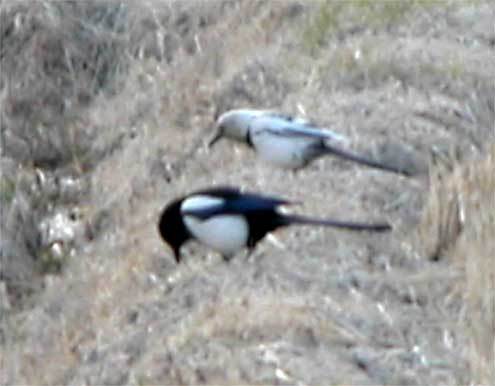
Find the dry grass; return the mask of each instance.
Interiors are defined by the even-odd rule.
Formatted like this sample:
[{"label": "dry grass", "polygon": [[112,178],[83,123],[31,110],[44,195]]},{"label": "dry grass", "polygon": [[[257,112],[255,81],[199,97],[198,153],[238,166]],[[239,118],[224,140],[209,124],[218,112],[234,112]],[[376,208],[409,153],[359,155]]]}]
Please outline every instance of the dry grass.
[{"label": "dry grass", "polygon": [[[278,334],[284,335],[290,331],[295,330],[310,331],[316,341],[321,343],[325,342],[346,341],[350,344],[356,340],[351,331],[346,331],[345,326],[340,326],[336,323],[329,320],[322,320],[317,316],[321,309],[321,304],[309,304],[305,299],[288,297],[283,299],[272,298],[266,294],[262,295],[248,294],[244,296],[239,294],[233,299],[226,298],[212,304],[205,305],[183,325],[183,331],[170,338],[170,345],[176,349],[178,349],[199,337],[207,340],[237,337],[241,339],[249,340],[253,339],[262,341],[269,334],[272,340]],[[196,329],[198,325],[202,326],[201,330]]]},{"label": "dry grass", "polygon": [[494,224],[493,213],[494,206],[493,194],[495,186],[495,177],[493,173],[494,151],[493,145],[489,145],[488,156],[462,164],[457,163],[448,167],[440,167],[430,176],[430,191],[420,227],[419,226],[421,244],[424,249],[424,254],[435,261],[445,256],[455,255],[458,240],[466,237],[480,246],[484,244],[489,247],[487,236],[493,228]]},{"label": "dry grass", "polygon": [[82,4],[74,2],[40,2],[34,3],[22,1],[18,2],[2,2],[0,9],[2,43],[0,84],[2,103],[3,138],[5,154],[25,164],[46,168],[57,168],[71,163],[74,157],[89,152],[93,155],[94,132],[91,127],[73,124],[82,118],[81,109],[87,106],[98,93],[104,92],[111,95],[119,89],[118,82],[128,69],[128,58],[125,54],[127,46],[122,36],[128,32],[123,30],[122,24],[126,17],[124,9],[116,3],[112,6],[98,4],[91,1]]},{"label": "dry grass", "polygon": [[469,356],[471,366],[472,382],[476,384],[488,384],[494,379],[495,343],[494,327],[495,319],[495,265],[493,260],[495,255],[495,243],[493,239],[495,232],[495,146],[492,144],[486,156],[464,164],[456,164],[452,171],[441,170],[432,177],[430,190],[422,221],[419,228],[419,245],[425,250],[424,255],[434,260],[447,259],[451,265],[461,273],[459,280],[453,283],[451,296],[462,298],[462,305],[458,317],[460,321],[460,330],[469,337],[469,346],[465,349]]},{"label": "dry grass", "polygon": [[[111,32],[103,27],[100,39],[71,43],[71,34],[59,35],[63,27],[73,32],[84,9],[105,9],[101,2],[53,3],[29,7],[30,2],[1,2],[5,15],[25,7],[28,27],[33,20],[42,20],[41,36],[76,61],[85,47],[116,40],[110,57],[103,55],[78,76],[49,55],[65,82],[60,98],[89,94],[84,104],[70,114],[54,115],[55,122],[71,122],[55,128],[94,133],[88,148],[69,135],[69,148],[58,142],[67,156],[62,164],[91,185],[74,203],[56,193],[53,212],[60,200],[82,209],[90,236],[77,240],[66,265],[58,274],[42,276],[43,289],[24,309],[11,307],[0,330],[3,384],[459,384],[490,381],[493,359],[493,264],[493,211],[493,149],[494,91],[489,79],[493,61],[490,30],[495,9],[489,2],[381,4],[369,1],[323,3],[230,1],[204,2],[149,2],[127,4],[121,20],[126,28]],[[196,188],[225,182],[305,201],[300,211],[325,216],[359,219],[388,218],[397,229],[393,234],[377,236],[325,229],[291,228],[276,234],[279,243],[262,242],[248,262],[242,254],[227,265],[198,245],[189,245],[184,264],[177,266],[156,232],[157,215],[167,201]],[[394,162],[398,162],[407,148],[426,165],[433,152],[430,178],[400,178],[328,158],[293,176],[264,166],[245,148],[223,144],[215,153],[203,149],[215,113],[233,107],[279,108],[290,113],[299,113],[346,134],[366,151],[388,141],[398,144]],[[0,199],[13,203],[17,185],[15,164],[0,185]],[[76,14],[50,30],[47,15],[66,6]],[[37,67],[29,55],[36,47],[35,38],[27,38],[24,52],[19,72]],[[8,110],[7,128],[36,129],[32,123],[18,126]],[[449,160],[453,148],[457,166],[439,166],[440,159]],[[40,79],[54,90],[51,74],[41,71]],[[27,168],[27,188],[35,179],[34,171]],[[322,7],[339,11],[320,14]],[[21,87],[20,100],[29,94]],[[418,228],[416,240],[409,235]],[[54,177],[43,168],[48,180]]]},{"label": "dry grass", "polygon": [[397,29],[401,21],[428,6],[438,5],[437,2],[429,0],[414,0],[406,2],[392,1],[355,0],[347,3],[340,1],[322,0],[316,2],[318,6],[313,8],[308,24],[304,30],[303,35],[303,44],[305,49],[314,54],[332,38],[342,39],[348,34],[352,34],[362,29],[364,25],[375,32],[386,30],[392,30]]}]

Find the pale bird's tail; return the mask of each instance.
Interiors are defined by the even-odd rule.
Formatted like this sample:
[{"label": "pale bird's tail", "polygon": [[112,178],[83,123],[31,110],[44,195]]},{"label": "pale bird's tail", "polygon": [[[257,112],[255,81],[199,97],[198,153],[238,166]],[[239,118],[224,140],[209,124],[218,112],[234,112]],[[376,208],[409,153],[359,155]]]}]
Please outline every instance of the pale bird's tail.
[{"label": "pale bird's tail", "polygon": [[348,160],[352,161],[371,167],[387,171],[404,175],[409,176],[412,174],[409,171],[402,168],[390,165],[355,154],[345,150],[343,150],[326,143],[324,149],[327,154],[335,155]]}]

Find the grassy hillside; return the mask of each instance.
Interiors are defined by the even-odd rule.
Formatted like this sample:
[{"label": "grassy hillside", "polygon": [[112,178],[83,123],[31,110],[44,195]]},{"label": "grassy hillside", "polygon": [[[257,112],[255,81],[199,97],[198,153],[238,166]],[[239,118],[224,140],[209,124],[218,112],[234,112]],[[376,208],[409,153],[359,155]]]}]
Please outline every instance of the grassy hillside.
[{"label": "grassy hillside", "polygon": [[[0,379],[2,384],[464,384],[489,384],[494,377],[495,257],[495,164],[494,5],[489,1],[292,1],[276,2],[240,1],[52,2],[0,1],[0,206],[1,212],[0,263]],[[395,229],[386,235],[357,234],[335,229],[291,228],[275,233],[260,244],[249,259],[242,253],[227,264],[216,254],[192,242],[186,249],[184,263],[178,266],[156,231],[157,216],[168,201],[186,192],[216,184],[231,184],[304,202],[294,211],[343,219],[387,219]],[[216,115],[235,107],[271,108],[308,118],[348,136],[351,149],[415,171],[409,179],[328,157],[297,173],[289,173],[261,164],[247,148],[223,141],[213,152],[206,149]]]}]

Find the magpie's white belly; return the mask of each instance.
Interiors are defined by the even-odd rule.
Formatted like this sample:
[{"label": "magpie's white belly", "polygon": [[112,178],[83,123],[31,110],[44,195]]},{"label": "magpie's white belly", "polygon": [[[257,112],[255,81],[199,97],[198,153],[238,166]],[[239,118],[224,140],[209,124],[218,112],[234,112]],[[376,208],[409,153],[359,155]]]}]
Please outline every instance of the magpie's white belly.
[{"label": "magpie's white belly", "polygon": [[219,215],[203,221],[193,216],[185,216],[184,217],[184,222],[191,234],[201,242],[224,255],[231,255],[243,248],[247,245],[249,233],[249,227],[247,221],[243,216],[233,215]]},{"label": "magpie's white belly", "polygon": [[259,134],[253,136],[252,141],[254,147],[258,155],[263,159],[280,167],[291,169],[299,168],[305,165],[312,157],[312,152],[311,148],[314,142],[314,139],[296,138],[284,138],[283,136],[279,136],[267,134]]}]

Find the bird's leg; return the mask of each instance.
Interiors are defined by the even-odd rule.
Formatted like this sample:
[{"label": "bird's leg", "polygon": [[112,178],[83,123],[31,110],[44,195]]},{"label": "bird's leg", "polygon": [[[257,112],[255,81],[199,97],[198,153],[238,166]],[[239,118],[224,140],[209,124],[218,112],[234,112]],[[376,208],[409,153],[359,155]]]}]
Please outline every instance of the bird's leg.
[{"label": "bird's leg", "polygon": [[227,263],[229,263],[233,256],[234,255],[228,254],[222,254],[222,256],[223,260]]},{"label": "bird's leg", "polygon": [[290,180],[293,181],[297,178],[298,173],[298,169],[291,169],[290,174],[289,172]]},{"label": "bird's leg", "polygon": [[254,247],[249,247],[246,254],[246,261],[248,261],[252,255],[254,251]]},{"label": "bird's leg", "polygon": [[271,233],[269,233],[266,238],[267,240],[268,241],[277,248],[279,249],[286,250],[288,249],[286,245],[282,242],[274,235]]}]

